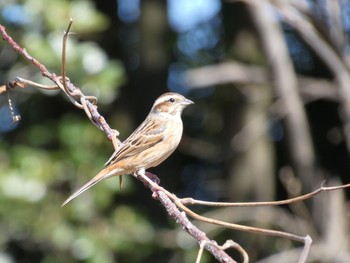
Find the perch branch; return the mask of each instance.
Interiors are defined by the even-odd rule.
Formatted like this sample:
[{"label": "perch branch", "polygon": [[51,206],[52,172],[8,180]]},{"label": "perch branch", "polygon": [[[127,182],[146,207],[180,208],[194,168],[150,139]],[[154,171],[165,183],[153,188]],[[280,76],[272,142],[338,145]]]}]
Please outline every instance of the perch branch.
[{"label": "perch branch", "polygon": [[204,248],[212,254],[218,261],[223,262],[235,262],[225,251],[221,249],[216,245],[207,237],[205,233],[200,230],[187,218],[186,213],[182,212],[178,209],[177,204],[171,199],[172,194],[162,187],[161,187],[152,179],[157,177],[150,173],[143,170],[133,174],[135,178],[136,178],[145,184],[152,192],[153,198],[158,199],[166,209],[169,215],[176,220],[176,222],[182,226],[184,230],[197,240],[200,246],[205,241]]},{"label": "perch branch", "polygon": [[[223,246],[219,246],[209,239],[206,234],[193,225],[187,217],[186,214],[191,217],[205,222],[233,229],[254,233],[270,235],[278,237],[287,238],[304,244],[304,248],[301,256],[298,262],[305,262],[310,249],[312,239],[308,236],[304,237],[285,232],[258,228],[240,225],[221,221],[205,217],[197,214],[184,205],[186,199],[180,199],[155,183],[147,176],[147,173],[143,172],[134,175],[146,185],[153,193],[153,197],[158,199],[166,209],[169,215],[175,219],[187,232],[197,240],[201,248],[208,250],[215,258],[221,262],[236,262],[225,251],[225,249],[234,248],[241,252],[245,263],[248,259],[244,250],[229,241]],[[97,102],[94,97],[86,96],[82,93],[80,89],[70,82],[65,73],[65,47],[72,21],[72,19],[65,35],[63,43],[62,68],[61,77],[49,72],[44,65],[34,58],[30,56],[26,50],[18,45],[6,32],[4,27],[0,24],[0,31],[4,38],[13,48],[17,52],[29,61],[40,70],[43,76],[48,78],[54,82],[55,86],[46,87],[40,84],[20,79],[12,83],[14,86],[18,86],[22,88],[31,85],[41,88],[55,89],[59,88],[69,97],[73,104],[80,108],[83,108],[91,121],[100,129],[105,132],[108,138],[112,141],[115,148],[118,147],[119,142],[116,138],[118,132],[110,128],[103,117],[98,113],[96,104]],[[323,187],[307,195],[287,200],[274,202],[265,202],[259,204],[262,205],[279,205],[304,200],[322,191],[327,191],[340,189],[350,186],[345,184],[345,186],[329,187]],[[7,88],[0,87],[0,90],[5,89],[9,90],[10,84]]]},{"label": "perch branch", "polygon": [[[79,108],[83,108],[91,121],[99,128],[106,133],[107,137],[112,141],[115,148],[117,148],[120,141],[115,137],[120,134],[115,130],[111,129],[102,116],[98,112],[93,97],[85,96],[80,89],[70,82],[65,73],[65,57],[66,43],[73,20],[71,20],[67,30],[63,41],[62,70],[62,76],[57,76],[56,74],[49,72],[47,68],[37,60],[30,55],[26,50],[19,45],[7,34],[4,26],[0,25],[0,31],[4,40],[8,42],[15,51],[21,55],[39,69],[44,77],[48,78],[56,85],[52,86],[45,86],[31,81],[18,78],[4,87],[0,86],[0,90],[4,90],[4,92],[9,92],[9,90],[17,86],[23,88],[30,86],[47,89],[61,89],[66,94],[73,104]],[[218,261],[228,263],[237,263],[223,250],[228,247],[220,247],[216,245],[214,241],[209,240],[204,233],[197,228],[187,219],[186,215],[178,210],[176,206],[163,192],[159,192],[157,197],[166,208],[170,216],[174,218],[187,232],[198,240],[199,244],[205,241],[203,247],[211,253]]]},{"label": "perch branch", "polygon": [[141,181],[152,191],[155,198],[159,199],[160,194],[165,199],[170,201],[172,205],[174,205],[173,209],[179,211],[178,208],[185,212],[186,214],[194,219],[211,224],[221,226],[230,229],[249,232],[252,233],[268,235],[288,239],[305,244],[303,250],[299,260],[299,263],[305,262],[310,250],[311,245],[312,241],[311,237],[307,235],[305,237],[281,231],[266,229],[259,228],[255,227],[246,226],[238,224],[226,222],[206,217],[198,214],[194,212],[183,204],[181,200],[176,195],[172,194],[168,191],[151,180],[150,177],[155,177],[151,173],[147,172],[145,174],[139,173],[133,175]]},{"label": "perch branch", "polygon": [[[226,250],[230,248],[234,248],[235,249],[241,254],[243,259],[243,263],[248,263],[249,261],[249,257],[246,251],[238,244],[232,240],[228,240],[221,246],[220,246],[215,243],[211,242],[211,243],[219,249],[222,250]],[[201,258],[205,245],[209,242],[205,240],[200,245],[200,249],[197,256],[196,263],[200,263]]]},{"label": "perch branch", "polygon": [[[84,112],[89,112],[88,116],[93,123],[107,135],[108,139],[112,141],[115,147],[121,143],[117,138],[119,132],[113,129],[108,125],[103,116],[101,116],[97,109],[97,106],[93,102],[95,101],[89,96],[85,96],[78,87],[77,87],[66,78],[66,76],[62,82],[62,77],[50,72],[44,65],[34,58],[23,48],[8,35],[4,26],[0,24],[0,32],[3,38],[16,52],[22,56],[32,64],[39,69],[43,77],[50,79],[55,85],[63,91],[65,91],[63,84],[64,81],[67,88],[68,93],[64,92],[75,106],[79,107],[79,102],[83,102],[86,108]],[[36,86],[34,82],[29,84]],[[69,27],[66,32],[69,32],[70,26]],[[5,90],[2,85],[1,90]],[[41,89],[43,87],[39,85]]]},{"label": "perch branch", "polygon": [[75,20],[72,18],[70,18],[70,21],[67,29],[64,33],[62,47],[62,58],[61,69],[61,73],[63,81],[63,85],[65,93],[71,95],[69,90],[67,89],[66,76],[66,48],[68,36],[72,33],[70,31],[73,21]]},{"label": "perch branch", "polygon": [[277,201],[261,202],[211,202],[198,200],[191,198],[184,198],[180,200],[182,204],[187,205],[202,205],[206,206],[225,207],[247,207],[270,206],[277,206],[289,204],[298,202],[309,199],[316,195],[317,195],[322,192],[326,192],[331,191],[348,188],[350,188],[350,184],[341,185],[339,186],[325,187],[323,182],[320,188],[319,188],[314,191],[297,197],[284,200]]}]

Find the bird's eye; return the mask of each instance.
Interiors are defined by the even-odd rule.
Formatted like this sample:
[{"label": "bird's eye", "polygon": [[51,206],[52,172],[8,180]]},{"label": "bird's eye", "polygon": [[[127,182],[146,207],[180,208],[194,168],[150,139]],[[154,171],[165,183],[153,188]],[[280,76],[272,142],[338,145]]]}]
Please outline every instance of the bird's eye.
[{"label": "bird's eye", "polygon": [[170,98],[168,101],[172,103],[176,101],[175,100],[174,98]]}]

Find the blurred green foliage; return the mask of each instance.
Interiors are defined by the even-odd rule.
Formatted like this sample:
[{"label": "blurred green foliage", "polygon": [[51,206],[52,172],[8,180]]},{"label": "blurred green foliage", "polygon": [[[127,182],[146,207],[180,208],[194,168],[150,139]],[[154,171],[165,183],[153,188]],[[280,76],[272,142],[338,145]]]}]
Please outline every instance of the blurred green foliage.
[{"label": "blurred green foliage", "polygon": [[[185,1],[136,1],[129,5],[131,1],[65,0],[13,0],[0,2],[0,23],[5,26],[9,35],[52,72],[60,76],[61,64],[62,38],[71,17],[76,18],[68,41],[66,72],[71,81],[87,95],[95,95],[99,100],[98,109],[112,127],[118,129],[123,140],[143,120],[155,98],[168,88],[190,96],[196,103],[184,112],[184,139],[178,150],[162,165],[154,169],[160,177],[162,185],[179,196],[188,196],[205,200],[259,200],[284,199],[287,195],[278,177],[294,166],[290,161],[287,132],[283,125],[283,114],[274,109],[278,94],[274,94],[269,83],[261,85],[238,83],[192,90],[185,88],[181,73],[191,68],[233,59],[266,69],[267,60],[260,47],[254,22],[241,2],[231,3],[216,1],[194,1],[186,9]],[[17,89],[10,93],[16,113],[22,116],[20,123],[12,124],[6,96],[0,96],[0,263],[27,262],[75,262],[195,262],[199,244],[172,220],[144,186],[132,178],[124,176],[123,189],[119,190],[118,177],[103,181],[63,208],[59,206],[72,192],[100,171],[113,150],[105,135],[92,124],[81,110],[73,106],[67,98],[58,91],[44,91],[33,88]],[[329,177],[341,175],[347,178],[350,170],[348,157],[343,142],[331,143],[330,136],[338,135],[341,124],[337,103],[320,100],[306,104],[320,171]],[[308,234],[318,231],[315,241],[325,241],[330,230],[314,221],[328,221],[320,209],[334,206],[319,202],[312,222],[308,216],[298,216],[298,209],[210,209],[210,216],[227,221]],[[195,222],[207,235],[222,244],[228,239],[234,239],[248,251],[252,261],[295,248],[295,242],[234,231]],[[41,76],[39,70],[16,54],[7,43],[0,40],[0,86],[17,76],[41,83],[52,84]],[[304,59],[295,64],[297,72],[307,73],[311,76],[328,77],[323,65],[312,60],[311,53],[299,44],[290,44],[290,49],[317,66],[308,72],[298,70],[298,66],[307,64]],[[167,12],[185,25],[184,13],[193,18],[192,29],[180,30],[167,18]],[[204,251],[201,263],[216,262],[212,255]],[[299,222],[306,222],[309,230],[300,230]],[[203,13],[198,7],[201,3],[208,3]],[[208,209],[195,207],[204,215]],[[190,6],[197,15],[188,14]],[[209,14],[214,15],[208,20],[203,19]],[[233,254],[238,260],[241,255]]]},{"label": "blurred green foliage", "polygon": [[[140,262],[141,258],[153,250],[144,248],[142,253],[129,253],[134,249],[135,243],[148,243],[153,235],[153,228],[135,208],[127,206],[116,207],[111,214],[104,215],[104,208],[113,205],[113,195],[116,191],[118,183],[112,180],[68,206],[61,209],[60,204],[76,187],[95,175],[112,152],[112,147],[103,134],[81,113],[57,92],[44,92],[29,88],[19,92],[13,92],[14,103],[20,105],[15,109],[23,116],[20,125],[15,131],[0,135],[0,262],[115,262],[116,251],[129,262]],[[72,29],[76,33],[70,36],[67,51],[67,73],[71,80],[87,94],[98,96],[100,105],[109,104],[117,98],[119,88],[125,81],[125,72],[121,62],[110,58],[91,38],[106,28],[109,22],[108,18],[96,9],[92,1],[40,0],[12,1],[0,3],[0,23],[6,26],[8,34],[51,71],[60,74],[62,37],[71,16],[76,19]],[[18,76],[42,83],[49,83],[42,78],[39,71],[15,53],[3,40],[0,44],[1,68],[1,79],[3,83]],[[127,195],[133,189],[126,179],[122,195]],[[3,99],[1,107],[8,107]]]},{"label": "blurred green foliage", "polygon": [[[91,1],[70,1],[64,0],[56,1],[52,0],[46,1],[22,1],[5,3],[1,3],[2,16],[0,20],[7,28],[8,33],[19,43],[26,48],[31,55],[36,58],[51,71],[59,75],[61,67],[62,36],[68,25],[70,18],[74,18],[77,22],[73,24],[72,32],[75,33],[70,36],[67,47],[66,62],[66,70],[71,80],[81,86],[85,93],[97,95],[101,103],[111,103],[117,96],[117,89],[125,80],[125,74],[123,66],[119,61],[115,60],[109,59],[107,55],[95,42],[90,40],[92,35],[94,36],[105,29],[108,25],[108,18],[100,12],[98,12]],[[2,45],[2,56],[8,57],[6,65],[11,68],[7,68],[3,77],[6,80],[11,79],[17,76],[39,82],[43,82],[43,78],[38,70],[16,55],[9,46]]]},{"label": "blurred green foliage", "polygon": [[[193,261],[196,255],[195,241],[190,239],[188,248],[179,248],[175,231],[169,231],[168,225],[174,226],[175,222],[159,219],[160,225],[151,221],[150,217],[158,217],[144,205],[146,200],[138,195],[134,180],[124,177],[123,188],[120,192],[117,178],[107,180],[62,209],[61,204],[73,191],[98,173],[112,152],[112,146],[103,133],[92,124],[80,109],[75,108],[59,91],[45,91],[30,87],[10,92],[15,110],[23,118],[20,122],[12,125],[6,96],[0,97],[0,154],[0,263],[25,262],[60,263],[86,262],[90,263],[135,262],[152,262],[156,259],[166,258],[170,255],[189,250],[188,260]],[[66,72],[71,81],[83,90],[84,94],[98,97],[99,111],[109,113],[112,104],[120,95],[119,89],[126,81],[126,73],[122,62],[112,58],[97,43],[101,33],[111,24],[110,19],[98,10],[93,1],[83,0],[78,1],[58,0],[20,0],[0,3],[0,23],[6,27],[7,33],[50,71],[59,75],[61,68],[61,56],[63,33],[66,29],[71,17],[75,18],[67,47],[67,55]],[[0,41],[0,83],[5,83],[17,76],[44,84],[53,84],[41,76],[40,71],[13,51],[6,42]],[[129,115],[121,112],[115,115],[112,111],[109,122],[118,124],[118,129],[122,134],[121,138],[130,133],[134,125]],[[154,204],[153,212],[160,209],[158,204]],[[150,202],[155,202],[148,196]]]}]

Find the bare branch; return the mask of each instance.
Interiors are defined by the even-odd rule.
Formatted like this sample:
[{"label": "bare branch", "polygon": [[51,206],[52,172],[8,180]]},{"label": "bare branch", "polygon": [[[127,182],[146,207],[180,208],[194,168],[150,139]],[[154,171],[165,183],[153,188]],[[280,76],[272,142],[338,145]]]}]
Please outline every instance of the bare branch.
[{"label": "bare branch", "polygon": [[[322,192],[337,190],[347,188],[350,184],[332,187],[326,187],[322,185],[319,189],[304,195],[285,200],[269,202],[239,203],[222,203],[201,201],[190,198],[180,199],[155,183],[151,174],[144,171],[133,175],[143,182],[153,193],[153,197],[159,200],[166,209],[169,215],[193,237],[198,241],[200,248],[197,259],[199,263],[204,248],[210,252],[219,262],[236,262],[224,250],[231,248],[238,250],[241,254],[245,263],[250,259],[244,249],[230,239],[221,247],[207,237],[205,233],[197,228],[186,216],[211,224],[237,230],[283,238],[303,243],[304,245],[299,261],[301,263],[305,262],[310,250],[312,241],[310,236],[301,236],[285,232],[241,225],[222,221],[202,216],[194,212],[186,206],[192,204],[223,207],[224,206],[249,206],[266,206],[290,204],[308,199]],[[286,102],[287,111],[293,117],[287,116],[287,124],[292,133],[292,126],[297,125],[301,132],[292,136],[292,144],[297,143],[292,148],[295,159],[300,165],[298,172],[302,171],[309,176],[312,174],[313,163],[314,159],[311,142],[306,123],[301,101],[297,92],[297,84],[296,77],[282,47],[279,54],[282,54],[282,61],[273,56],[270,44],[269,36],[262,37],[267,55],[271,63],[271,71],[276,78],[274,84],[280,100]],[[0,94],[8,91],[17,86],[23,88],[30,85],[45,89],[61,89],[76,107],[84,110],[89,119],[100,129],[105,132],[107,136],[113,143],[114,149],[118,148],[120,142],[117,138],[118,131],[111,129],[105,120],[97,110],[97,98],[84,95],[80,89],[70,82],[66,75],[66,45],[73,19],[71,19],[63,40],[63,44],[61,76],[51,73],[37,60],[29,55],[27,51],[16,43],[6,32],[4,27],[0,25],[0,31],[4,38],[13,48],[17,52],[29,61],[40,70],[43,76],[49,78],[55,85],[47,86],[19,78],[0,87]],[[215,81],[249,81],[259,83],[267,81],[265,72],[258,68],[251,68],[251,75],[241,72],[242,79],[234,78],[229,72],[238,69],[227,63],[220,71],[224,72],[224,77]],[[263,22],[267,14],[260,10],[256,10],[257,6],[252,6],[256,21],[261,27],[265,27],[273,39],[281,37],[273,31],[271,21]],[[9,106],[15,119],[11,100],[9,96]],[[252,1],[258,5],[262,4],[257,1]],[[296,109],[296,115],[291,114]],[[282,64],[288,66],[283,69]]]},{"label": "bare branch", "polygon": [[[47,68],[36,59],[32,57],[29,53],[11,38],[7,33],[4,26],[0,24],[0,32],[2,35],[4,40],[8,42],[13,49],[41,71],[41,74],[45,77],[49,79],[58,87],[63,91],[68,90],[65,93],[74,105],[85,110],[86,113],[89,112],[88,115],[89,119],[100,129],[106,134],[109,140],[114,141],[114,145],[119,145],[120,141],[116,138],[119,134],[119,132],[115,130],[110,128],[103,116],[100,115],[97,109],[97,107],[93,102],[97,101],[90,96],[85,96],[79,88],[77,87],[66,78],[64,78],[66,89],[64,87],[62,83],[62,78],[53,73],[49,72]],[[86,104],[83,107],[82,104]],[[4,90],[3,88],[0,90]]]},{"label": "bare branch", "polygon": [[177,204],[170,199],[171,193],[166,190],[155,183],[150,178],[155,177],[151,173],[139,171],[139,172],[134,174],[134,177],[143,182],[152,192],[152,196],[160,201],[167,211],[170,216],[175,219],[177,223],[181,225],[186,232],[187,232],[199,242],[199,246],[202,242],[206,241],[204,248],[212,254],[218,261],[223,262],[235,262],[226,252],[214,245],[211,240],[207,237],[205,233],[201,231],[194,225],[189,220],[186,215],[178,209]]},{"label": "bare branch", "polygon": [[[133,175],[144,183],[153,193],[153,197],[159,199],[159,196],[167,197],[164,202],[170,202],[172,204],[170,208],[178,210],[176,206],[182,210],[188,215],[194,219],[211,224],[225,227],[225,228],[248,232],[252,233],[268,235],[287,239],[303,243],[304,245],[303,251],[301,256],[299,262],[304,262],[309,252],[312,241],[311,237],[307,235],[305,237],[281,231],[260,228],[241,225],[233,223],[230,223],[206,217],[205,217],[194,212],[183,204],[179,198],[162,187],[153,182],[146,174],[139,173]],[[167,208],[169,215],[176,214],[173,210],[169,211],[169,209]],[[303,259],[304,261],[300,260]]]},{"label": "bare branch", "polygon": [[70,21],[68,25],[67,29],[64,33],[62,47],[62,54],[61,71],[61,75],[62,75],[64,91],[68,94],[69,94],[69,90],[67,89],[66,76],[66,50],[67,40],[70,33],[70,30],[74,20],[73,18],[70,18]]},{"label": "bare branch", "polygon": [[[62,78],[50,72],[37,60],[30,56],[26,50],[18,45],[6,32],[4,27],[0,24],[0,32],[2,33],[3,37],[16,51],[41,70],[43,76],[48,78],[54,82],[55,86],[50,88],[56,89],[59,88],[66,94],[73,104],[79,108],[83,108],[89,118],[95,125],[106,133],[108,137],[113,143],[113,144],[116,149],[120,143],[116,136],[120,134],[117,131],[110,128],[103,117],[98,113],[96,104],[97,98],[90,96],[86,96],[81,92],[82,91],[69,81],[65,74],[65,50],[67,35],[68,37],[72,19],[65,34],[63,45],[64,49],[62,57]],[[215,258],[221,262],[236,263],[228,254],[206,237],[205,233],[196,228],[187,218],[185,214],[178,210],[175,204],[167,196],[164,192],[154,192],[154,197],[157,197],[167,210],[170,216],[174,218],[188,233],[197,239],[199,243],[205,242],[204,248],[214,255]],[[36,83],[20,79],[9,83],[13,86],[25,87],[29,85],[42,88],[48,88]],[[0,89],[7,93],[9,88],[7,86]]]},{"label": "bare branch", "polygon": [[277,201],[261,202],[211,202],[193,199],[194,198],[186,198],[180,199],[181,203],[185,205],[200,205],[220,207],[249,207],[272,206],[277,206],[289,204],[298,202],[309,199],[322,192],[325,192],[337,190],[348,188],[350,188],[350,184],[341,185],[339,186],[325,187],[323,182],[321,186],[321,187],[314,191],[297,197],[284,200]]},{"label": "bare branch", "polygon": [[18,77],[17,76],[16,81],[17,81],[16,86],[21,86],[21,84],[23,84],[22,88],[29,86],[33,86],[37,88],[39,88],[45,90],[55,90],[59,89],[59,87],[55,85],[45,85],[28,80]]},{"label": "bare branch", "polygon": [[[215,246],[221,250],[226,250],[230,248],[234,248],[235,249],[241,254],[243,259],[243,263],[248,263],[249,261],[249,257],[246,251],[237,243],[232,240],[228,240],[221,246],[220,246],[215,243],[211,242],[211,244]],[[205,240],[200,245],[200,249],[197,256],[196,263],[200,263],[201,258],[205,245],[209,242]]]}]

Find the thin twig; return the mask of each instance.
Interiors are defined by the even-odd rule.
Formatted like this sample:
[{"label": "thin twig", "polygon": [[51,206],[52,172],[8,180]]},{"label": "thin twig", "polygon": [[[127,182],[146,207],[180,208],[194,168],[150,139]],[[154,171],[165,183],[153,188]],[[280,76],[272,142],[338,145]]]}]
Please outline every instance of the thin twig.
[{"label": "thin twig", "polygon": [[224,244],[220,246],[210,241],[204,240],[206,241],[201,242],[200,244],[200,248],[197,255],[196,263],[200,263],[201,258],[206,244],[211,244],[215,246],[221,250],[226,250],[230,248],[233,248],[238,251],[241,255],[243,259],[243,263],[248,263],[249,261],[249,257],[246,251],[237,243],[232,240],[227,240]]},{"label": "thin twig", "polygon": [[[119,145],[121,142],[116,138],[119,134],[119,132],[111,128],[106,121],[103,116],[101,116],[97,109],[97,106],[92,102],[91,98],[84,95],[79,88],[72,83],[65,77],[64,79],[66,83],[67,89],[71,93],[69,94],[65,93],[71,101],[75,106],[83,108],[80,101],[84,100],[83,97],[87,98],[86,101],[86,108],[90,114],[91,120],[94,124],[106,134],[109,140],[118,142],[113,144]],[[58,87],[62,90],[65,90],[62,83],[62,77],[56,75],[56,74],[49,72],[47,68],[36,59],[31,56],[28,52],[17,43],[8,35],[4,26],[0,24],[0,32],[3,38],[16,52],[22,56],[41,71],[41,75],[49,79]],[[72,93],[75,97],[70,96]],[[4,90],[1,88],[0,86],[0,90]]]},{"label": "thin twig", "polygon": [[[198,214],[194,212],[181,203],[180,199],[155,183],[148,177],[141,173],[135,173],[134,176],[145,183],[146,186],[151,189],[154,197],[159,199],[159,195],[160,196],[166,197],[166,200],[169,200],[172,206],[172,209],[176,209],[173,206],[174,204],[188,215],[193,218],[203,222],[209,223],[215,225],[222,226],[226,228],[253,233],[260,234],[269,235],[277,237],[284,238],[302,243],[304,244],[304,246],[298,262],[299,263],[305,263],[311,247],[312,240],[309,235],[305,236],[305,237],[281,231],[272,230],[253,227],[230,223],[205,217]],[[170,212],[166,205],[166,207],[170,216],[175,212]]]},{"label": "thin twig", "polygon": [[67,87],[66,78],[66,48],[68,36],[71,34],[70,30],[74,20],[73,18],[70,18],[70,21],[68,25],[67,29],[64,33],[62,45],[62,55],[61,68],[61,72],[63,83],[64,91],[68,94],[72,95],[68,89]]},{"label": "thin twig", "polygon": [[[279,231],[259,228],[230,223],[202,216],[194,212],[183,204],[179,198],[162,187],[153,182],[151,179],[144,175],[140,174],[134,175],[140,180],[141,180],[152,190],[154,194],[162,192],[172,200],[176,205],[178,207],[191,217],[200,221],[212,224],[217,225],[236,230],[249,232],[252,233],[262,234],[289,239],[295,241],[300,242],[305,244],[306,239],[310,238],[308,236],[304,237],[290,233]],[[304,246],[304,249],[308,248]]]},{"label": "thin twig", "polygon": [[[106,132],[108,138],[112,140],[114,147],[117,148],[120,142],[117,138],[119,134],[118,131],[111,129],[105,121],[105,120],[98,112],[95,104],[96,100],[92,97],[86,96],[82,93],[80,89],[74,86],[65,75],[65,68],[63,65],[62,73],[63,76],[61,77],[49,72],[44,65],[43,65],[37,60],[30,56],[26,50],[20,46],[9,36],[7,34],[4,27],[0,24],[0,31],[4,38],[19,54],[23,56],[34,65],[39,68],[43,76],[48,78],[54,82],[68,97],[76,106],[85,110],[88,116],[97,127]],[[170,216],[176,219],[177,222],[183,226],[186,231],[196,238],[200,242],[207,240],[209,243],[205,245],[205,249],[214,255],[215,258],[221,262],[236,263],[227,253],[216,246],[210,244],[210,240],[206,237],[205,233],[201,231],[192,224],[182,212],[178,210],[176,206],[163,192],[159,192],[157,197],[166,208]],[[70,27],[69,25],[66,35],[68,34]],[[62,59],[63,64],[65,64],[65,58]],[[36,83],[29,83],[35,86]]]},{"label": "thin twig", "polygon": [[314,191],[297,197],[284,200],[277,201],[261,202],[215,202],[203,201],[191,198],[186,198],[180,199],[181,203],[185,205],[199,205],[219,207],[250,207],[271,206],[277,206],[289,204],[298,202],[309,199],[314,196],[320,194],[318,193],[337,190],[348,188],[350,188],[350,184],[347,184],[338,186],[326,187],[322,184],[321,187]]},{"label": "thin twig", "polygon": [[[56,90],[60,88],[56,85],[46,85],[31,81],[31,80],[24,79],[19,77],[16,77],[16,81],[19,83],[16,83],[16,86],[20,86],[20,82],[21,83],[27,86],[34,86],[34,87],[46,90]],[[23,87],[22,85],[21,87]]]},{"label": "thin twig", "polygon": [[230,262],[235,263],[236,261],[231,258],[226,252],[220,249],[215,245],[213,243],[206,235],[206,233],[200,230],[187,218],[186,213],[181,212],[178,208],[177,204],[171,200],[171,194],[165,188],[161,187],[154,182],[148,176],[149,173],[151,178],[156,176],[143,170],[134,173],[133,176],[144,183],[152,192],[153,198],[158,199],[166,209],[169,215],[176,220],[176,222],[182,226],[184,230],[197,240],[200,246],[201,242],[207,241],[204,248],[212,254],[218,261],[223,262]]},{"label": "thin twig", "polygon": [[[235,262],[224,250],[222,247],[218,246],[206,237],[206,234],[194,226],[188,219],[186,214],[196,219],[209,223],[233,229],[255,233],[264,234],[285,238],[304,243],[304,248],[301,256],[298,262],[305,262],[312,242],[309,236],[304,237],[285,232],[258,228],[229,223],[205,217],[197,214],[184,205],[183,200],[179,199],[174,195],[156,184],[145,175],[143,170],[143,173],[139,173],[135,175],[151,189],[155,198],[159,199],[167,210],[168,214],[176,220],[189,234],[197,239],[200,244],[204,243],[203,247],[210,252],[221,262]],[[66,77],[64,65],[62,69],[62,78],[48,71],[45,66],[29,55],[26,50],[22,48],[7,35],[4,27],[0,25],[0,31],[5,39],[16,51],[41,70],[42,75],[52,80],[57,86],[63,90],[72,101],[84,108],[88,116],[97,127],[106,132],[108,138],[112,140],[116,149],[118,142],[115,136],[118,132],[110,128],[103,118],[98,112],[93,97],[89,97],[82,94],[81,90],[74,86]],[[345,186],[323,187],[311,193],[300,197],[274,202],[265,202],[259,203],[265,205],[272,205],[272,203],[280,205],[307,199],[317,194],[322,191],[328,191],[341,189],[350,186],[350,185],[343,185]],[[62,64],[65,65],[65,59],[62,58]],[[68,37],[70,27],[69,26],[67,32]],[[181,212],[179,208],[185,212]]]}]

